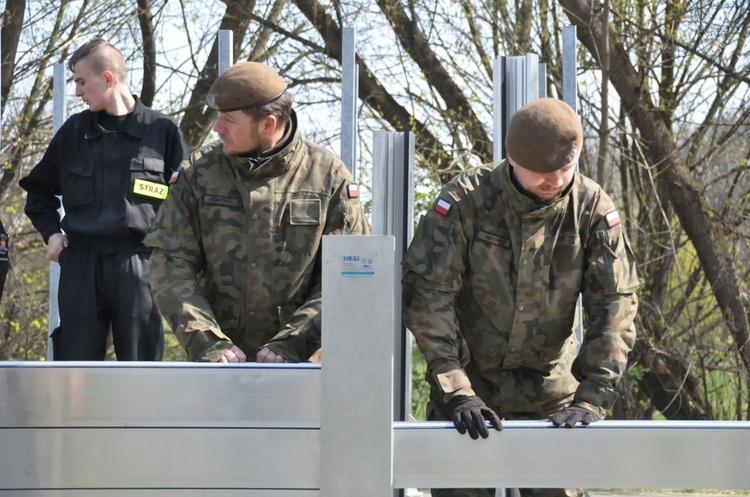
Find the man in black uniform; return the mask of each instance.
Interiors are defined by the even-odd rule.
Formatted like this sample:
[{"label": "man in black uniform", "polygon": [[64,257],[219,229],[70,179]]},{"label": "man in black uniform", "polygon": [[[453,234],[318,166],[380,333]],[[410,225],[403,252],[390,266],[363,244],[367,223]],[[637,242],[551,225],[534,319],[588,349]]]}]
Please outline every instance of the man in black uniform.
[{"label": "man in black uniform", "polygon": [[[60,263],[59,302],[61,328],[53,334],[55,360],[104,360],[107,336],[111,326],[114,347],[118,360],[161,360],[163,352],[163,330],[160,316],[152,300],[148,278],[149,251],[142,242],[158,207],[166,196],[172,174],[187,155],[185,143],[174,120],[145,106],[128,90],[125,61],[120,51],[103,39],[95,39],[76,50],[68,63],[76,85],[76,93],[90,108],[69,118],[55,135],[42,159],[19,184],[28,193],[25,211],[47,244],[49,259]],[[62,196],[65,217],[60,220],[58,195]]]}]

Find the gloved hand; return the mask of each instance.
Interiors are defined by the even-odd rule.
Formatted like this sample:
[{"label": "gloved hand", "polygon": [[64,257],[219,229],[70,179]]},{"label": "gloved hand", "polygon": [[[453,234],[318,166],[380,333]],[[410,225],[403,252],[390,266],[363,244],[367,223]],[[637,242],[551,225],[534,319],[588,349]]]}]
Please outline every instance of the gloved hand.
[{"label": "gloved hand", "polygon": [[591,423],[602,419],[600,415],[581,406],[572,405],[553,415],[548,419],[557,427],[564,426],[570,429],[580,421],[583,426],[587,426]]},{"label": "gloved hand", "polygon": [[485,421],[489,421],[494,428],[499,431],[502,430],[502,424],[500,419],[495,412],[491,409],[476,395],[472,396],[460,395],[450,400],[447,404],[447,411],[455,426],[459,433],[464,434],[468,431],[471,438],[477,440],[479,435],[486,439],[489,434],[486,426]]}]

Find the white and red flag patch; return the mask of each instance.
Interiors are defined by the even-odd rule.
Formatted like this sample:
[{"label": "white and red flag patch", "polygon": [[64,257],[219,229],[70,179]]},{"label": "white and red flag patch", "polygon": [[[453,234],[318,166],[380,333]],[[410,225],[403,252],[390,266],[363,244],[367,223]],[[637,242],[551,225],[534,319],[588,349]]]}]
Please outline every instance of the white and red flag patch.
[{"label": "white and red flag patch", "polygon": [[443,216],[447,216],[452,206],[451,203],[441,198],[439,198],[434,206],[434,210]]},{"label": "white and red flag patch", "polygon": [[618,210],[614,210],[605,215],[605,218],[609,227],[610,228],[614,227],[621,223],[621,219]]},{"label": "white and red flag patch", "polygon": [[169,180],[169,185],[174,184],[177,180],[179,176],[179,171],[174,171],[171,176]]},{"label": "white and red flag patch", "polygon": [[348,198],[358,198],[359,196],[359,191],[358,184],[354,183],[351,183],[347,185]]}]

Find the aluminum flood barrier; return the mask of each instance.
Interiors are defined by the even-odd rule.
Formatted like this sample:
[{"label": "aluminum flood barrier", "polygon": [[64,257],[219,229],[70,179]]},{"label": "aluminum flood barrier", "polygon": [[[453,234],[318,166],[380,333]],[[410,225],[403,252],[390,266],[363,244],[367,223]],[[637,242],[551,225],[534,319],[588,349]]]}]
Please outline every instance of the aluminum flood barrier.
[{"label": "aluminum flood barrier", "polygon": [[457,433],[450,423],[393,422],[393,385],[395,244],[393,236],[324,238],[323,285],[323,365],[76,362],[0,362],[0,493],[3,497],[152,496],[344,497],[392,495],[393,488],[466,487],[545,487],[750,489],[750,421],[600,421],[586,428],[562,429],[543,421],[507,421],[502,432],[491,432],[489,439],[474,441]]}]

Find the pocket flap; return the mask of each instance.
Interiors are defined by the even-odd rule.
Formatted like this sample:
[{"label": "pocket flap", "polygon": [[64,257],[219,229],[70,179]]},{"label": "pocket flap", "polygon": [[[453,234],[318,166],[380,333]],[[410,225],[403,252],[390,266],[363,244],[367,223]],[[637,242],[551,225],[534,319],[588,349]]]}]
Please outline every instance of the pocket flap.
[{"label": "pocket flap", "polygon": [[321,203],[320,199],[297,199],[290,202],[290,225],[319,225],[321,217]]}]

